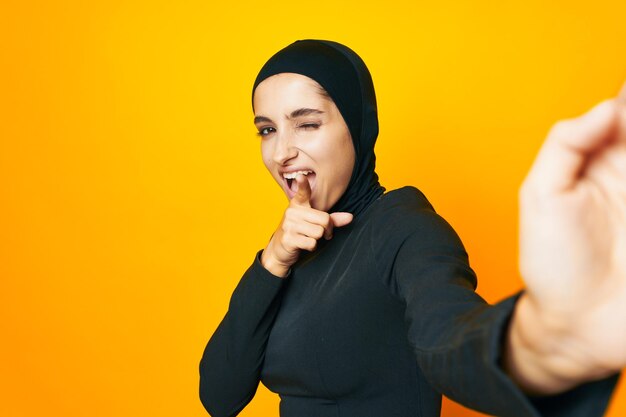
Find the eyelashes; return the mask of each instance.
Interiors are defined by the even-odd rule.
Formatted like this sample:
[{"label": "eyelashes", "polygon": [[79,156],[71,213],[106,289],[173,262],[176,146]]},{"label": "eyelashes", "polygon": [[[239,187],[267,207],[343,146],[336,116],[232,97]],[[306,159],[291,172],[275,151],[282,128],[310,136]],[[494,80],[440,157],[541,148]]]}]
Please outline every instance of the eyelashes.
[{"label": "eyelashes", "polygon": [[321,124],[319,123],[304,123],[296,127],[298,128],[306,130],[315,130],[319,128]]},{"label": "eyelashes", "polygon": [[271,127],[264,127],[260,129],[259,129],[256,135],[260,137],[264,137],[267,136],[274,131],[275,131],[275,128]]},{"label": "eyelashes", "polygon": [[[303,123],[296,126],[296,129],[301,130],[309,131],[314,130],[318,130],[322,123],[313,123],[309,122],[307,123]],[[256,135],[260,137],[265,137],[277,131],[274,127],[267,126],[269,127],[263,127],[259,129]]]}]

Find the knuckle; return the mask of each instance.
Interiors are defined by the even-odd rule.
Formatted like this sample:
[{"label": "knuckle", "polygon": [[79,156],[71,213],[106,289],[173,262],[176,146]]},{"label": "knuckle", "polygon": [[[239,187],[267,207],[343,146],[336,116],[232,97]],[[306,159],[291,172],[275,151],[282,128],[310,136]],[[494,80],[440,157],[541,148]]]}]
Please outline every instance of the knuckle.
[{"label": "knuckle", "polygon": [[320,226],[317,226],[315,229],[314,237],[317,239],[321,238],[324,234],[325,230],[324,227]]},{"label": "knuckle", "polygon": [[326,228],[332,225],[332,221],[331,217],[329,213],[323,212],[320,217],[321,224]]},{"label": "knuckle", "polygon": [[294,262],[293,261],[295,258],[296,260],[300,250],[298,247],[294,246],[289,248],[285,251],[287,252],[291,262],[288,263]]},{"label": "knuckle", "polygon": [[312,251],[315,249],[316,245],[316,240],[312,238],[302,236],[298,243],[298,248],[303,250]]},{"label": "knuckle", "polygon": [[294,246],[290,243],[292,242],[291,238],[288,234],[284,234],[281,239],[280,241],[282,246],[285,248],[291,248]]},{"label": "knuckle", "polygon": [[286,221],[282,224],[281,228],[283,232],[283,239],[285,235],[289,233],[293,230],[293,223],[290,221]]},{"label": "knuckle", "polygon": [[572,130],[573,121],[569,119],[564,119],[566,120],[561,120],[557,122],[551,127],[549,132],[549,136],[554,137],[561,137],[568,136]]},{"label": "knuckle", "polygon": [[292,206],[290,206],[286,208],[285,213],[285,218],[289,218],[291,219],[295,215],[296,211],[294,207]]}]

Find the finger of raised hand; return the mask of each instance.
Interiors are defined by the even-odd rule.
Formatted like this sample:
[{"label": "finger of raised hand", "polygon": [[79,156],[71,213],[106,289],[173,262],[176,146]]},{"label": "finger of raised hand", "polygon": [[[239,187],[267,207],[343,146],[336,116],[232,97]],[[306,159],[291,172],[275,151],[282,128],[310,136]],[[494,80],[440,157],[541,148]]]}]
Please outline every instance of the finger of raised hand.
[{"label": "finger of raised hand", "polygon": [[324,226],[331,221],[328,213],[308,207],[304,207],[295,205],[297,206],[288,207],[285,211],[285,218],[295,222],[299,221],[303,221],[311,223],[318,224]]},{"label": "finger of raised hand", "polygon": [[333,229],[336,227],[342,227],[348,224],[352,221],[353,217],[352,213],[342,212],[336,212],[330,214],[329,226],[326,228],[324,236],[326,240],[332,239],[333,235]]},{"label": "finger of raised hand", "polygon": [[537,157],[525,181],[525,189],[530,183],[535,188],[539,188],[549,193],[569,191],[575,186],[584,170],[586,163],[593,153],[607,143],[613,135],[617,119],[617,107],[616,100],[609,100],[599,104],[582,116],[575,119],[559,122],[552,128]]},{"label": "finger of raised hand", "polygon": [[331,214],[332,224],[333,222],[334,227],[342,227],[346,225],[351,223],[353,219],[353,215],[351,213],[343,212],[336,212]]},{"label": "finger of raised hand", "polygon": [[314,251],[317,246],[317,239],[303,235],[298,235],[293,237],[293,242],[298,249],[310,251]]},{"label": "finger of raised hand", "polygon": [[302,207],[296,205],[287,209],[285,213],[285,218],[289,221],[294,223],[305,222],[321,226],[326,230],[330,228],[332,231],[332,223],[330,215],[325,212],[308,207]]},{"label": "finger of raised hand", "polygon": [[310,207],[310,203],[311,193],[310,185],[308,181],[305,176],[301,174],[297,174],[295,180],[297,184],[297,190],[295,195],[293,198],[294,203],[301,206]]},{"label": "finger of raised hand", "polygon": [[291,228],[290,232],[296,235],[301,235],[309,237],[316,239],[320,239],[324,234],[326,230],[321,225],[305,222],[294,223]]}]

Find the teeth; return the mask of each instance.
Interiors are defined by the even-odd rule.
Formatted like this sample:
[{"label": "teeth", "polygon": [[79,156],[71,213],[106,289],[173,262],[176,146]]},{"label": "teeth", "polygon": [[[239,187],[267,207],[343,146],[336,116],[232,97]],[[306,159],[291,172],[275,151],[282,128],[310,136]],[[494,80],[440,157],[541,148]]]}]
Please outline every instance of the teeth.
[{"label": "teeth", "polygon": [[299,174],[307,175],[314,172],[312,171],[295,171],[297,172],[288,173],[284,173],[283,176],[286,179],[295,179],[298,173]]}]

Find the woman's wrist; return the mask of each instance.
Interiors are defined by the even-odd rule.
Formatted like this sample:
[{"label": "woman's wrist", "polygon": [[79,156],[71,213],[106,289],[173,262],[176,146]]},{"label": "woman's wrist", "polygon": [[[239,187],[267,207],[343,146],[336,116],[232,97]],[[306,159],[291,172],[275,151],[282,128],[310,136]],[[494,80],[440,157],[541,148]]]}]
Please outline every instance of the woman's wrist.
[{"label": "woman's wrist", "polygon": [[283,264],[277,261],[272,255],[269,246],[265,249],[264,249],[261,255],[261,263],[264,268],[274,275],[278,277],[284,278],[288,275],[290,267]]},{"label": "woman's wrist", "polygon": [[511,378],[527,393],[533,395],[552,395],[569,389],[583,382],[611,375],[611,371],[597,366],[576,329],[581,324],[573,317],[544,311],[531,301],[528,294],[523,294],[518,301],[508,332],[502,365]]}]

